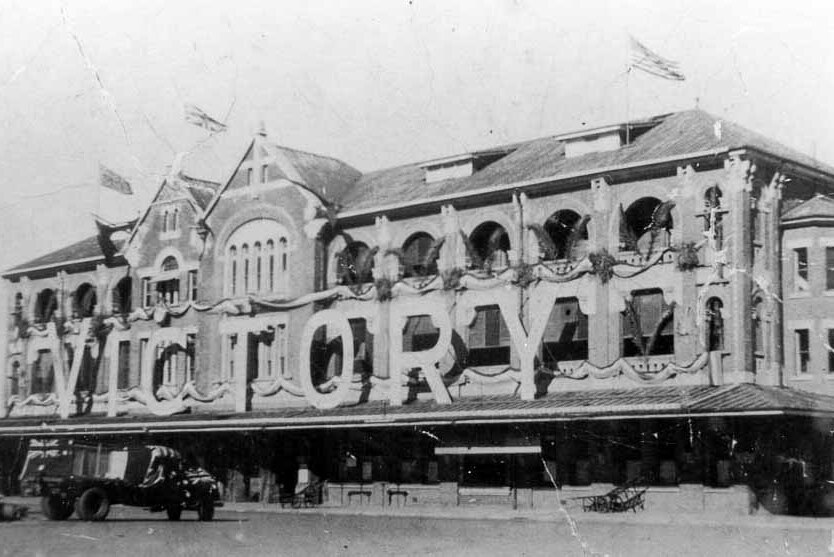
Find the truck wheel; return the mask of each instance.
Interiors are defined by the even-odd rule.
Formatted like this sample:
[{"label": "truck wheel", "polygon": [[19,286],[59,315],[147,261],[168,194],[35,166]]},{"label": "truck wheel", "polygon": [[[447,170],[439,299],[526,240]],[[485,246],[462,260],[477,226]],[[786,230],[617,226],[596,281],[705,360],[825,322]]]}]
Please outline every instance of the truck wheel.
[{"label": "truck wheel", "polygon": [[198,520],[203,521],[209,521],[213,520],[214,514],[214,500],[210,497],[204,497],[200,502],[197,510],[198,514]]},{"label": "truck wheel", "polygon": [[182,507],[178,505],[174,505],[166,507],[166,512],[169,520],[174,521],[179,521],[181,517]]},{"label": "truck wheel", "polygon": [[65,520],[69,518],[74,511],[73,505],[71,501],[66,501],[58,495],[45,495],[41,499],[41,508],[44,515],[50,520]]},{"label": "truck wheel", "polygon": [[87,521],[100,521],[104,520],[109,512],[110,506],[110,501],[105,491],[101,488],[95,487],[87,490],[81,495],[76,504],[76,510],[80,519]]}]

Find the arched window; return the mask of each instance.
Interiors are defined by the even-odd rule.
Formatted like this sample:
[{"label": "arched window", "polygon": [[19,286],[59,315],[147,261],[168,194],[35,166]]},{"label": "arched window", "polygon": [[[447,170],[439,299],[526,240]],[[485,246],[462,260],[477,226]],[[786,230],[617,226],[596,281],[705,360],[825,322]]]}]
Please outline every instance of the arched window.
[{"label": "arched window", "polygon": [[764,309],[764,304],[762,299],[758,297],[753,301],[751,314],[752,320],[752,331],[753,351],[754,355],[763,354],[764,350],[763,315]]},{"label": "arched window", "polygon": [[160,268],[161,272],[165,273],[169,273],[169,276],[156,282],[156,288],[158,299],[169,305],[175,305],[179,303],[179,292],[180,282],[178,274],[179,266],[177,259],[173,256],[168,256],[162,262]]},{"label": "arched window", "polygon": [[97,301],[97,297],[95,287],[89,283],[84,283],[78,287],[73,297],[73,317],[79,318],[92,317]]},{"label": "arched window", "polygon": [[373,253],[365,243],[361,242],[352,242],[340,253],[337,270],[340,284],[352,284],[369,282],[373,280],[372,271],[374,267],[374,260]]},{"label": "arched window", "polygon": [[50,289],[44,289],[37,295],[35,307],[35,313],[34,318],[36,323],[44,323],[52,319],[58,307],[58,303],[57,296],[54,290]]},{"label": "arched window", "polygon": [[560,210],[552,214],[544,224],[544,230],[552,244],[553,256],[557,259],[570,259],[580,243],[588,240],[588,226],[589,216],[583,217],[571,210]]},{"label": "arched window", "polygon": [[625,300],[626,308],[622,318],[623,328],[623,357],[674,354],[674,318],[673,313],[674,305],[667,305],[660,289],[635,290],[632,294],[632,300]]},{"label": "arched window", "polygon": [[275,289],[275,262],[274,243],[272,239],[267,241],[266,248],[268,261],[267,266],[267,287],[268,291],[273,292]]},{"label": "arched window", "polygon": [[492,220],[478,225],[469,236],[470,249],[474,250],[474,254],[470,254],[470,261],[472,266],[480,266],[491,269],[504,269],[509,265],[508,254],[510,247],[510,238],[504,227]]},{"label": "arched window", "polygon": [[164,233],[168,232],[169,228],[169,211],[165,210],[162,215],[162,232]]},{"label": "arched window", "polygon": [[178,230],[179,226],[179,212],[178,208],[174,208],[172,216],[172,224],[171,231],[175,231]]},{"label": "arched window", "polygon": [[260,242],[256,242],[254,245],[254,254],[253,254],[255,265],[255,291],[262,291],[262,251]]},{"label": "arched window", "polygon": [[286,272],[288,268],[288,247],[286,238],[281,237],[279,241],[281,256],[281,268],[282,272]]},{"label": "arched window", "polygon": [[706,332],[706,346],[708,351],[719,351],[724,349],[724,331],[723,304],[720,298],[714,297],[707,300],[705,310]]},{"label": "arched window", "polygon": [[250,285],[250,269],[249,248],[247,244],[243,244],[241,250],[241,254],[243,266],[243,277],[242,284],[244,293],[247,293],[251,290]]},{"label": "arched window", "polygon": [[409,237],[403,245],[403,258],[402,263],[404,267],[403,277],[424,276],[437,273],[437,266],[436,261],[428,261],[428,256],[434,243],[433,237],[427,233],[422,232],[418,232]]},{"label": "arched window", "polygon": [[286,288],[288,271],[286,230],[278,222],[268,219],[257,219],[246,223],[233,232],[226,244],[227,255],[226,268],[226,295],[234,296],[247,293],[262,293],[277,292]]},{"label": "arched window", "polygon": [[231,246],[228,253],[229,263],[229,275],[227,284],[229,285],[229,294],[233,296],[237,295],[237,275],[238,271],[237,250],[236,246]]},{"label": "arched window", "polygon": [[631,204],[621,217],[620,241],[621,249],[637,251],[644,254],[650,253],[655,249],[669,246],[673,225],[671,211],[675,203],[671,201],[662,202],[658,199],[653,197],[644,197]]},{"label": "arched window", "polygon": [[132,310],[132,279],[129,277],[124,277],[118,282],[114,288],[112,298],[112,310],[114,313],[127,314]]}]

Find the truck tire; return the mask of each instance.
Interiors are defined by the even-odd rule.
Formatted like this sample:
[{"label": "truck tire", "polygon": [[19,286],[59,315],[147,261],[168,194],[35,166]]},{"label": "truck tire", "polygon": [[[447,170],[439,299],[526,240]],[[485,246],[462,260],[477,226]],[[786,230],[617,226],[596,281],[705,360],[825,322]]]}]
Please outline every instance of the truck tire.
[{"label": "truck tire", "polygon": [[87,490],[81,495],[76,503],[76,511],[80,519],[87,521],[101,521],[105,519],[109,512],[110,506],[110,502],[106,492],[102,488],[95,487]]},{"label": "truck tire", "polygon": [[41,509],[44,515],[50,520],[65,520],[69,518],[75,510],[72,501],[67,501],[58,495],[52,495],[46,495],[41,498]]},{"label": "truck tire", "polygon": [[205,496],[207,497],[202,498],[200,502],[197,510],[198,514],[198,520],[203,521],[209,521],[213,520],[214,514],[214,502],[211,497]]},{"label": "truck tire", "polygon": [[174,521],[179,521],[181,517],[182,511],[182,507],[178,505],[173,505],[166,507],[166,512],[169,520]]}]

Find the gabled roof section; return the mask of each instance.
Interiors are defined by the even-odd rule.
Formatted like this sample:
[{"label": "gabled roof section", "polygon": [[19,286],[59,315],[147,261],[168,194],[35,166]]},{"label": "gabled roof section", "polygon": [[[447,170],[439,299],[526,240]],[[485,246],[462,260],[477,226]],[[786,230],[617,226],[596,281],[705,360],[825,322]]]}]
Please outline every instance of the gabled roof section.
[{"label": "gabled roof section", "polygon": [[178,178],[185,183],[185,188],[202,212],[204,211],[216,194],[221,184],[216,182],[195,178],[181,173]]},{"label": "gabled roof section", "polygon": [[229,189],[236,174],[250,153],[257,148],[274,159],[279,173],[274,178],[287,180],[308,190],[329,205],[335,204],[356,182],[362,175],[360,171],[337,159],[304,151],[293,149],[268,142],[263,134],[259,134],[248,145],[238,163],[205,211],[206,217],[210,214],[225,192]]},{"label": "gabled roof section", "polygon": [[343,196],[348,189],[360,178],[361,172],[340,160],[333,158],[288,148],[267,142],[264,146],[269,154],[274,155],[283,178],[304,186],[328,203],[332,203]]},{"label": "gabled roof section", "polygon": [[783,223],[794,221],[810,219],[834,219],[834,199],[824,195],[819,194],[798,204],[789,209],[782,214],[781,219]]},{"label": "gabled roof section", "polygon": [[450,179],[426,184],[421,164],[410,164],[365,174],[338,200],[344,212],[371,212],[375,209],[395,204],[428,202],[434,199],[476,193],[486,189],[504,187],[512,189],[523,183],[553,181],[664,160],[723,153],[744,148],[753,149],[834,178],[834,168],[748,129],[699,110],[690,110],[629,123],[629,129],[639,129],[636,139],[616,150],[590,153],[572,158],[565,158],[564,140],[577,134],[565,134],[537,139],[518,144],[513,152],[468,177]]}]

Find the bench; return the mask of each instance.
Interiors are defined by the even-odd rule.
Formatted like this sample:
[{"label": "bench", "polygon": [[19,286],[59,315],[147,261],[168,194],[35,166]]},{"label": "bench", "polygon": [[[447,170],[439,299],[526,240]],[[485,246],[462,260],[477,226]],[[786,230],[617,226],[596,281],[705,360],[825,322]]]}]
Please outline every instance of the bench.
[{"label": "bench", "polygon": [[642,478],[637,478],[602,495],[593,495],[573,498],[580,501],[584,512],[624,512],[629,510],[636,512],[638,509],[643,510],[645,505],[645,495],[647,488]]},{"label": "bench", "polygon": [[401,489],[387,489],[388,499],[388,503],[391,507],[393,496],[399,496],[403,497],[403,503],[407,502],[408,491]]},{"label": "bench", "polygon": [[367,497],[368,502],[370,503],[372,492],[369,490],[361,489],[356,490],[351,490],[347,492],[349,502],[352,502],[353,496],[359,496],[360,505],[363,503],[363,497]]}]

